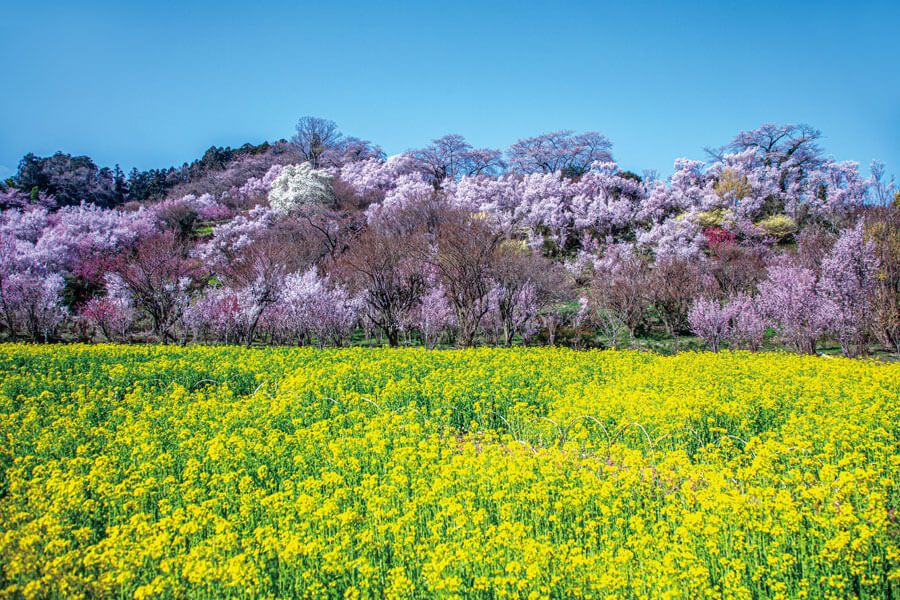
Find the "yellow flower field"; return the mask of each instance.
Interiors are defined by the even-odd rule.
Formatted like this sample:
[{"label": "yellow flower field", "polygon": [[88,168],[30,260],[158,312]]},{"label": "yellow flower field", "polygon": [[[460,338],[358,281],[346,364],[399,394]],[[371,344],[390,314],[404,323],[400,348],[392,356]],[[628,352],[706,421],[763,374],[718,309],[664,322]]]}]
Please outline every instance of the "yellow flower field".
[{"label": "yellow flower field", "polygon": [[447,351],[371,349],[258,349],[197,347],[0,345],[0,596],[7,598],[799,598],[900,598],[900,365],[780,354],[684,354],[671,358],[631,352],[579,352],[550,348]]}]

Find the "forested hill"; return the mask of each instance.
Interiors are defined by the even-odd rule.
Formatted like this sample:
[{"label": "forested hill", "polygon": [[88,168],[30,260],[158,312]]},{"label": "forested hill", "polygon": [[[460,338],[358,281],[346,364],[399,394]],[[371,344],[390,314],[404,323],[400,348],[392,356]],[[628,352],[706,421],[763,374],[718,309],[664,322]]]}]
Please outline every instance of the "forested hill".
[{"label": "forested hill", "polygon": [[615,161],[613,143],[599,132],[558,131],[520,139],[505,150],[472,147],[461,135],[445,135],[427,146],[388,157],[374,143],[342,134],[332,121],[304,116],[291,140],[208,150],[202,158],[178,168],[124,174],[118,169],[98,168],[88,157],[26,155],[0,194],[0,337],[37,340],[82,339],[342,344],[354,340],[453,345],[532,343],[618,346],[667,339],[675,350],[682,336],[699,335],[711,349],[783,346],[810,353],[825,343],[853,355],[875,348],[900,350],[900,199],[882,164],[873,163],[865,176],[857,163],[831,159],[820,145],[821,133],[806,125],[764,124],[708,151],[706,162],[677,158],[670,178],[621,170]]}]

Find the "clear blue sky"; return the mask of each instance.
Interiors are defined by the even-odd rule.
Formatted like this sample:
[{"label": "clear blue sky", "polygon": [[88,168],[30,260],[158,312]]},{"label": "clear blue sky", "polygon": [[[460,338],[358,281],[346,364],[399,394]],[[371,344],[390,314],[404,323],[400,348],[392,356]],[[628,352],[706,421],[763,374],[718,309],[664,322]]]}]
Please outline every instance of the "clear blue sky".
[{"label": "clear blue sky", "polygon": [[309,114],[335,120],[344,133],[375,141],[391,154],[425,144],[446,133],[461,133],[475,146],[505,148],[516,139],[558,129],[597,130],[614,141],[614,156],[626,170],[656,169],[667,176],[676,157],[703,158],[702,146],[726,144],[738,131],[769,122],[805,122],[822,130],[825,150],[839,160],[885,161],[889,173],[900,175],[900,2],[547,2],[246,2],[185,0],[181,2],[9,2],[0,12],[4,25],[0,45],[3,79],[0,95],[0,176],[9,176],[27,151],[46,156],[56,151],[89,155],[101,166],[155,168],[191,161],[212,145],[231,145],[290,137],[298,117]]}]

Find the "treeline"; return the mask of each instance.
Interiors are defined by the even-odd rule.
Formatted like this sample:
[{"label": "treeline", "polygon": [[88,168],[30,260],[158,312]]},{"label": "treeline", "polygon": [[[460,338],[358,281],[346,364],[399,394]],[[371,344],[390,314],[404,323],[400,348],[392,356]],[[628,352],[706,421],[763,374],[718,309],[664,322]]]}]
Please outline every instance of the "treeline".
[{"label": "treeline", "polygon": [[801,352],[815,352],[827,340],[849,355],[861,355],[879,347],[900,353],[900,199],[877,162],[865,178],[856,164],[827,158],[818,143],[821,133],[807,126],[769,124],[740,134],[723,147],[708,149],[708,163],[679,159],[670,179],[620,170],[613,160],[611,142],[599,133],[554,132],[517,141],[505,151],[472,148],[460,135],[448,135],[425,147],[387,158],[373,143],[342,135],[333,122],[304,116],[291,142],[209,150],[200,161],[146,177],[99,169],[86,157],[26,157],[0,197],[0,329],[8,339],[300,344],[345,344],[355,339],[434,345],[538,343],[620,347],[640,338],[668,339],[676,352],[680,337],[698,334],[713,351],[724,347],[757,349],[774,342]]}]

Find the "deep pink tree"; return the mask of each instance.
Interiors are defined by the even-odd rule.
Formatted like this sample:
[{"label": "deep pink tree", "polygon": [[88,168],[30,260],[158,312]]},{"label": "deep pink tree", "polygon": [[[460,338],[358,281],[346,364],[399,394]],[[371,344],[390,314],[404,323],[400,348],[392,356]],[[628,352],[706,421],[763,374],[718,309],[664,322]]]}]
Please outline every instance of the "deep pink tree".
[{"label": "deep pink tree", "polygon": [[92,297],[88,302],[83,305],[78,315],[94,327],[100,329],[107,341],[112,342],[118,338],[124,340],[128,328],[133,321],[134,312],[129,303],[121,298],[110,296]]}]

